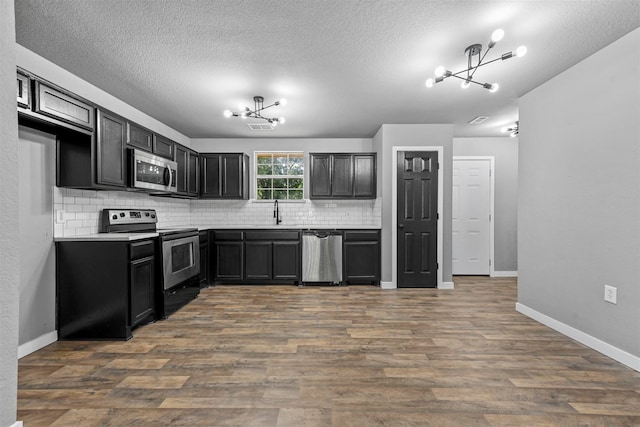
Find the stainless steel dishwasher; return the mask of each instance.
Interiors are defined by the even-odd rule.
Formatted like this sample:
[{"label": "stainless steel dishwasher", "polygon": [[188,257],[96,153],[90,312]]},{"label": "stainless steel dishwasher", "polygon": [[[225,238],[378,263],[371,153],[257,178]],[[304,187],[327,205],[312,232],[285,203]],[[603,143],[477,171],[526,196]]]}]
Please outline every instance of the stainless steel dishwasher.
[{"label": "stainless steel dishwasher", "polygon": [[302,283],[317,283],[342,284],[342,235],[341,231],[333,230],[310,230],[302,232]]}]

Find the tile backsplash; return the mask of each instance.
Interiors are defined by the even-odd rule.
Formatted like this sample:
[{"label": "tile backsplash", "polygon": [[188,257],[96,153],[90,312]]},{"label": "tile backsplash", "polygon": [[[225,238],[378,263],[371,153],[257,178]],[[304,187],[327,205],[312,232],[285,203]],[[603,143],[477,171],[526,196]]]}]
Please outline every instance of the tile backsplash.
[{"label": "tile backsplash", "polygon": [[[100,212],[105,208],[126,208],[155,209],[158,214],[158,228],[187,226],[200,227],[260,225],[274,225],[273,211],[274,203],[240,200],[194,200],[157,197],[135,192],[82,190],[53,187],[54,213],[54,236],[61,237],[98,233]],[[321,226],[332,225],[341,226],[358,225],[379,226],[381,222],[381,200],[340,200],[292,202],[278,202],[282,227],[291,226]]]}]

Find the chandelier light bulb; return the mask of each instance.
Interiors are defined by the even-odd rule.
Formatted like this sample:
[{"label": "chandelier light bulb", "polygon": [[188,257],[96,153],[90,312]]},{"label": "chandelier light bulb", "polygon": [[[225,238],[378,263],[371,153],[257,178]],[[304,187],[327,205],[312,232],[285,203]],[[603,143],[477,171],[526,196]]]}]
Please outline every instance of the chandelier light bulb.
[{"label": "chandelier light bulb", "polygon": [[430,88],[434,86],[434,79],[430,78],[427,79],[425,84],[427,88]]},{"label": "chandelier light bulb", "polygon": [[279,123],[283,124],[285,123],[285,119],[284,117],[280,117],[278,120]]},{"label": "chandelier light bulb", "polygon": [[516,56],[518,57],[522,57],[526,55],[527,51],[527,50],[526,46],[521,46],[517,48],[516,52]]},{"label": "chandelier light bulb", "polygon": [[499,89],[499,85],[496,83],[494,83],[490,85],[490,87],[489,91],[493,93],[497,91]]},{"label": "chandelier light bulb", "polygon": [[502,127],[501,130],[502,133],[506,133],[509,129],[508,127]]},{"label": "chandelier light bulb", "polygon": [[273,127],[276,127],[278,124],[278,120],[276,119],[273,120],[269,122],[271,123]]},{"label": "chandelier light bulb", "polygon": [[504,31],[501,29],[497,29],[492,33],[491,40],[493,43],[500,41],[504,36]]},{"label": "chandelier light bulb", "polygon": [[513,132],[508,136],[512,137],[512,138],[517,136],[517,133],[516,132]]},{"label": "chandelier light bulb", "polygon": [[229,118],[230,116],[231,118],[233,114],[230,110],[226,109],[228,110],[225,110],[223,114],[224,114],[224,117]]},{"label": "chandelier light bulb", "polygon": [[436,77],[440,77],[444,75],[445,74],[445,70],[444,66],[439,66],[435,69],[435,73]]},{"label": "chandelier light bulb", "polygon": [[285,98],[281,98],[278,102],[280,106],[281,105],[283,106],[287,105],[287,100]]},{"label": "chandelier light bulb", "polygon": [[461,88],[464,89],[468,88],[470,85],[470,81],[468,80],[466,80],[461,83]]},{"label": "chandelier light bulb", "polygon": [[245,112],[241,113],[240,117],[243,119],[246,119],[247,118],[247,114],[248,113]]}]

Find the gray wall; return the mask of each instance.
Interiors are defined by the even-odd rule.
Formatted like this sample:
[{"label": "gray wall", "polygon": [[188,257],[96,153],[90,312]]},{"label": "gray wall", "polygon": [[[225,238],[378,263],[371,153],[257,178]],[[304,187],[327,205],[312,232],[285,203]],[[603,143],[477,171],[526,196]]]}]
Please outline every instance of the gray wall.
[{"label": "gray wall", "polygon": [[15,49],[15,18],[13,0],[0,0],[0,139],[3,152],[0,158],[0,219],[0,311],[0,426],[9,426],[16,423],[17,395],[18,314],[19,300],[19,268],[20,264],[18,238],[18,131],[16,110]]},{"label": "gray wall", "polygon": [[518,180],[518,138],[504,137],[496,137],[492,138],[453,138],[453,156],[495,156],[495,170],[493,171],[495,184],[494,213],[494,271],[500,271],[517,272],[517,202]]},{"label": "gray wall", "polygon": [[[522,97],[520,101],[518,235],[519,253],[518,301],[525,306],[636,356],[640,356],[640,62],[640,29],[637,29]],[[617,306],[603,301],[605,284],[617,287]]]},{"label": "gray wall", "polygon": [[395,162],[393,158],[393,146],[442,146],[444,158],[440,160],[444,178],[443,187],[444,192],[442,217],[443,221],[443,282],[452,282],[451,221],[452,179],[453,125],[430,124],[410,124],[406,125],[384,124],[373,138],[373,148],[378,154],[380,161],[378,166],[379,190],[383,200],[382,211],[382,282],[388,282],[392,281],[392,220],[392,175],[395,171]]}]

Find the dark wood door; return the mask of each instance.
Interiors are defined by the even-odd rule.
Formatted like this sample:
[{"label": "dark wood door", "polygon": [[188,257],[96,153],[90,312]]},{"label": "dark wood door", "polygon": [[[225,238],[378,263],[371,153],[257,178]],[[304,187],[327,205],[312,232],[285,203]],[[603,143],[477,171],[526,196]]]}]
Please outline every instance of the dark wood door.
[{"label": "dark wood door", "polygon": [[155,135],[153,141],[153,151],[156,155],[164,157],[174,161],[175,143],[172,141],[159,135]]},{"label": "dark wood door", "polygon": [[187,178],[188,180],[189,153],[187,149],[181,146],[176,145],[175,150],[175,160],[177,163],[177,170],[176,175],[177,189],[178,193],[187,194],[188,185]]},{"label": "dark wood door", "polygon": [[438,170],[438,152],[408,152],[399,151],[397,161],[397,283],[398,287],[437,287],[437,230]]},{"label": "dark wood door", "polygon": [[354,176],[353,181],[353,196],[357,198],[376,198],[376,184],[376,154],[366,154],[364,155],[354,155],[353,158]]},{"label": "dark wood door", "polygon": [[245,279],[250,280],[270,280],[272,276],[272,243],[269,241],[255,241],[251,242],[245,242]]},{"label": "dark wood door", "polygon": [[194,152],[190,150],[188,157],[188,167],[187,188],[187,192],[192,196],[197,196],[199,192],[199,156]]},{"label": "dark wood door", "polygon": [[216,279],[220,280],[229,279],[243,279],[244,252],[243,247],[243,242],[216,242]]},{"label": "dark wood door", "polygon": [[243,198],[244,177],[243,176],[244,171],[243,154],[223,154],[221,159],[222,175],[222,198]]},{"label": "dark wood door", "polygon": [[221,154],[203,154],[200,156],[201,166],[200,164],[201,183],[200,194],[202,198],[217,198],[221,197],[221,170],[220,166],[221,162]]},{"label": "dark wood door", "polygon": [[310,198],[331,198],[331,154],[310,154],[310,164],[311,168],[310,173],[310,185],[311,191]]},{"label": "dark wood door", "polygon": [[151,256],[130,262],[130,297],[131,325],[134,326],[145,320],[152,320],[154,311],[155,282],[155,268],[154,257]]},{"label": "dark wood door", "polygon": [[153,148],[153,133],[149,130],[128,121],[126,126],[127,132],[127,144],[143,150],[148,152],[152,152]]},{"label": "dark wood door", "polygon": [[354,173],[353,169],[352,156],[348,154],[334,154],[333,156],[331,178],[331,193],[332,197],[349,197],[353,196],[353,179]]},{"label": "dark wood door", "polygon": [[99,185],[104,185],[120,187],[126,187],[126,181],[125,148],[126,134],[126,120],[118,116],[101,110],[98,114],[97,158],[97,170],[96,183]]},{"label": "dark wood door", "polygon": [[301,262],[300,257],[300,242],[296,241],[292,242],[288,241],[275,241],[273,244],[273,280],[300,280],[300,266]]}]

